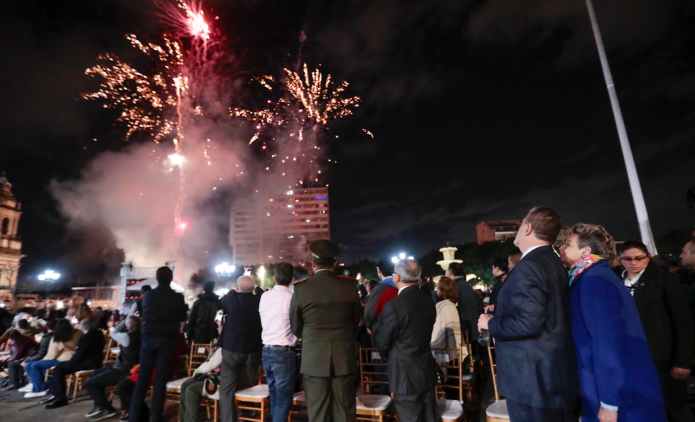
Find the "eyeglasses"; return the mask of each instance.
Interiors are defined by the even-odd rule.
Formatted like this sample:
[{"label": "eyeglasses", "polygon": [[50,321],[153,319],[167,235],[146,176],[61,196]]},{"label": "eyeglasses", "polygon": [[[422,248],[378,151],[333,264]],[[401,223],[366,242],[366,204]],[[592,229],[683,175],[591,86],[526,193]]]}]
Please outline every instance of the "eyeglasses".
[{"label": "eyeglasses", "polygon": [[633,257],[621,257],[620,260],[624,262],[631,263],[634,261],[635,263],[639,263],[643,261],[648,258],[648,255],[643,255],[645,256],[640,256],[632,258]]}]

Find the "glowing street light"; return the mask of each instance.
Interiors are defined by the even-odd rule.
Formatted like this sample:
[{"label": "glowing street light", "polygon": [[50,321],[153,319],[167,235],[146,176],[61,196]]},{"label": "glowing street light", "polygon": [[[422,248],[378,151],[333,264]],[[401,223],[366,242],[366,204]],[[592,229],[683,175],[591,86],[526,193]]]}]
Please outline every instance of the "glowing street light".
[{"label": "glowing street light", "polygon": [[230,265],[226,262],[222,262],[224,263],[215,266],[215,271],[217,275],[217,276],[224,277],[229,277],[235,272],[236,268],[234,265]]},{"label": "glowing street light", "polygon": [[409,260],[414,260],[414,257],[406,254],[405,252],[401,252],[396,256],[392,256],[391,259],[392,263],[395,264],[402,260],[406,259],[407,258]]},{"label": "glowing street light", "polygon": [[52,282],[57,280],[60,278],[60,274],[51,270],[46,270],[44,273],[39,275],[38,278],[41,281],[47,281]]},{"label": "glowing street light", "polygon": [[46,300],[48,300],[49,293],[49,289],[48,287],[49,283],[53,283],[59,279],[60,277],[60,273],[58,273],[52,270],[47,270],[43,272],[45,273],[39,275],[38,278],[41,281],[46,283]]}]

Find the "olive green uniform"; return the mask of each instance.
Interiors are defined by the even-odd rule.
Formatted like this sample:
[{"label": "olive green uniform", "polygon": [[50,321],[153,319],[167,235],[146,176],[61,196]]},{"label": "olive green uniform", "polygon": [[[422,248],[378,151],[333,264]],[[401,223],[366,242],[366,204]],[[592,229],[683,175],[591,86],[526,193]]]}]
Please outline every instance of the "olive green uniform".
[{"label": "olive green uniform", "polygon": [[310,422],[350,422],[356,420],[356,395],[357,353],[354,340],[354,335],[359,322],[361,307],[355,279],[337,276],[332,270],[317,270],[314,276],[294,285],[295,289],[290,306],[290,319],[292,332],[302,340],[301,372],[304,379],[308,412]]}]

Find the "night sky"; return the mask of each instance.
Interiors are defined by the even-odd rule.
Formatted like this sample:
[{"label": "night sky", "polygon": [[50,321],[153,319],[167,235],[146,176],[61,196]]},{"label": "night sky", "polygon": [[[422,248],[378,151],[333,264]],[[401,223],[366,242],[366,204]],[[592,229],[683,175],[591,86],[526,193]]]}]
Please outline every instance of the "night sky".
[{"label": "night sky", "polygon": [[[363,97],[363,104],[354,115],[333,124],[325,142],[336,164],[326,169],[330,186],[332,239],[342,244],[347,262],[364,257],[376,259],[404,250],[416,256],[449,243],[458,244],[475,240],[475,224],[485,220],[519,218],[532,206],[542,204],[558,209],[568,226],[580,221],[604,225],[618,240],[640,236],[611,109],[584,2],[578,0],[406,1],[208,1],[204,4],[228,38],[236,102],[254,98],[247,82],[253,76],[277,72],[297,61],[302,30],[308,36],[301,48],[301,60],[351,84],[346,93]],[[157,36],[163,28],[153,6],[140,0],[9,0],[0,5],[0,85],[0,162],[25,208],[20,229],[26,258],[19,279],[27,280],[49,264],[80,277],[113,275],[122,258],[107,229],[83,234],[69,229],[48,189],[52,180],[75,180],[87,164],[102,153],[126,148],[124,126],[114,124],[114,114],[78,97],[95,85],[83,72],[94,63],[99,52],[127,52],[126,31],[144,38]],[[595,4],[655,236],[695,225],[695,211],[686,207],[686,190],[695,185],[695,26],[695,3],[672,0],[604,0]],[[209,239],[217,260],[225,255],[226,229],[222,224],[218,238]],[[225,214],[230,198],[216,198],[209,204]],[[360,128],[370,129],[376,139],[365,137]]]}]

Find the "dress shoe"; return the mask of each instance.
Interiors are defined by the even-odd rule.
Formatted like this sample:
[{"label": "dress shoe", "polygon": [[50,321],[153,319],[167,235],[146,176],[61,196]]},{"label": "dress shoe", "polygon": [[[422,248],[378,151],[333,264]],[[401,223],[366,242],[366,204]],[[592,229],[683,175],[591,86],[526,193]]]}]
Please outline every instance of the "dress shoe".
[{"label": "dress shoe", "polygon": [[3,388],[3,391],[9,391],[17,389],[17,386],[14,385],[14,383]]},{"label": "dress shoe", "polygon": [[129,413],[126,412],[122,417],[120,417],[119,421],[122,422],[127,422],[129,418]]},{"label": "dress shoe", "polygon": [[39,401],[39,404],[47,404],[57,399],[56,398],[56,397],[52,395],[50,396],[45,398]]},{"label": "dress shoe", "polygon": [[54,409],[62,407],[67,405],[68,403],[66,399],[57,399],[45,405],[46,410],[47,409]]}]

